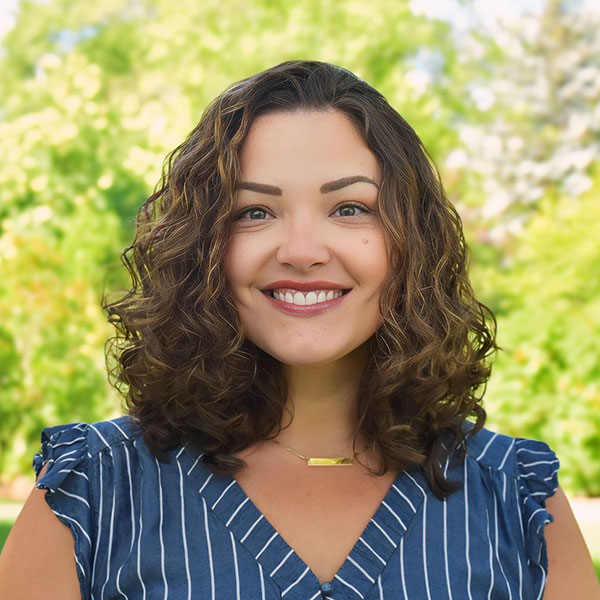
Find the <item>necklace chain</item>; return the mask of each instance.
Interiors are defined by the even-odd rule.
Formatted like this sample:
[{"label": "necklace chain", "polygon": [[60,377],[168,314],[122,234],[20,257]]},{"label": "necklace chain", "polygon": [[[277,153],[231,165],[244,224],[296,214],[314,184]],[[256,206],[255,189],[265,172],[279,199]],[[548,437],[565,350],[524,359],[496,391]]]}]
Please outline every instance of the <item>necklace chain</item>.
[{"label": "necklace chain", "polygon": [[305,461],[308,466],[349,466],[353,465],[354,458],[356,458],[356,452],[350,457],[306,457],[289,447],[282,444],[277,440],[271,440],[297,457]]}]

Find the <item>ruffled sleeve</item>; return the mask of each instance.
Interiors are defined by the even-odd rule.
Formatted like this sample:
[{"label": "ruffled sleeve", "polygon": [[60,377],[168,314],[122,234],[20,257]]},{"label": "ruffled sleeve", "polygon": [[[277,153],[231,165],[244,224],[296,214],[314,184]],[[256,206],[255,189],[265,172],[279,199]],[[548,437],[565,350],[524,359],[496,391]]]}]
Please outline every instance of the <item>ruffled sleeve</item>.
[{"label": "ruffled sleeve", "polygon": [[93,522],[93,511],[90,498],[90,487],[88,443],[88,426],[84,424],[72,424],[44,429],[42,433],[42,451],[34,456],[33,465],[37,478],[44,465],[48,465],[47,472],[36,482],[36,488],[47,490],[45,497],[46,501],[59,520],[71,530],[74,540],[74,553],[82,598],[88,598],[92,549],[92,541],[91,534]]},{"label": "ruffled sleeve", "polygon": [[553,517],[546,509],[545,503],[546,499],[555,493],[558,487],[558,476],[559,462],[555,454],[545,443],[527,439],[517,439],[515,444],[519,493],[521,501],[521,513],[526,551],[530,566],[534,568],[538,565],[546,574],[548,566],[544,529],[545,525],[553,521]]}]

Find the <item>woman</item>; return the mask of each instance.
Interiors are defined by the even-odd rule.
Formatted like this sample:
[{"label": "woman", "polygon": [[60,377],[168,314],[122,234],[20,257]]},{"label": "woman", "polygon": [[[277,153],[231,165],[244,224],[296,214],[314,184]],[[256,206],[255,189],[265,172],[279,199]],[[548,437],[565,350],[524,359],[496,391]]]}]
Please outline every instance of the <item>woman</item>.
[{"label": "woman", "polygon": [[460,223],[415,133],[376,90],[347,71],[322,62],[287,62],[233,85],[213,102],[186,141],[172,154],[161,186],[141,208],[130,270],[134,280],[131,293],[106,307],[119,332],[117,383],[126,393],[130,416],[97,424],[60,426],[43,431],[43,454],[35,457],[39,480],[8,540],[0,570],[6,598],[281,598],[296,599],[505,598],[588,599],[599,596],[591,561],[557,479],[558,460],[546,444],[494,434],[482,428],[485,416],[476,392],[490,376],[486,359],[494,349],[493,315],[474,298],[467,276],[466,250]]}]

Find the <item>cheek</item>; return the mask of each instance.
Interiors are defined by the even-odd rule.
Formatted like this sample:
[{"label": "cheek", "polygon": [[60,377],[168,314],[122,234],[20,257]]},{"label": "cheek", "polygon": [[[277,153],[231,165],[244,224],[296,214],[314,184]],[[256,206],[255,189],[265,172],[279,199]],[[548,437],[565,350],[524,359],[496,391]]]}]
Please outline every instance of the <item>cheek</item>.
[{"label": "cheek", "polygon": [[361,266],[363,272],[373,284],[381,284],[388,274],[390,262],[388,252],[386,241],[382,232],[377,231],[370,234],[362,236],[359,250],[361,251]]},{"label": "cheek", "polygon": [[224,275],[230,287],[233,291],[243,282],[244,274],[248,272],[248,266],[245,261],[247,254],[242,251],[242,246],[234,237],[229,243],[225,254],[224,263]]}]

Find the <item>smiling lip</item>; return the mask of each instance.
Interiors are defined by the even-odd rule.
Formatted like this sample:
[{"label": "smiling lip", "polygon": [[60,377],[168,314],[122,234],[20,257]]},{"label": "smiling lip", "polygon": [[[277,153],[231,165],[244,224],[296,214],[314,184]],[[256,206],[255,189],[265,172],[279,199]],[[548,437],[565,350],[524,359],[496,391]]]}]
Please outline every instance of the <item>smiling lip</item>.
[{"label": "smiling lip", "polygon": [[261,291],[271,291],[275,289],[290,288],[298,291],[305,292],[316,290],[349,290],[349,288],[336,283],[324,281],[303,282],[288,280],[279,280],[266,285]]},{"label": "smiling lip", "polygon": [[[265,298],[275,308],[283,312],[294,316],[305,317],[312,317],[334,309],[340,305],[349,293],[343,294],[337,298],[323,302],[310,305],[297,305],[278,300],[271,295],[270,289],[261,290]],[[317,289],[344,289],[339,287],[333,288],[314,288],[313,286],[312,290]],[[284,283],[294,283],[292,282],[276,282],[277,284]]]}]

